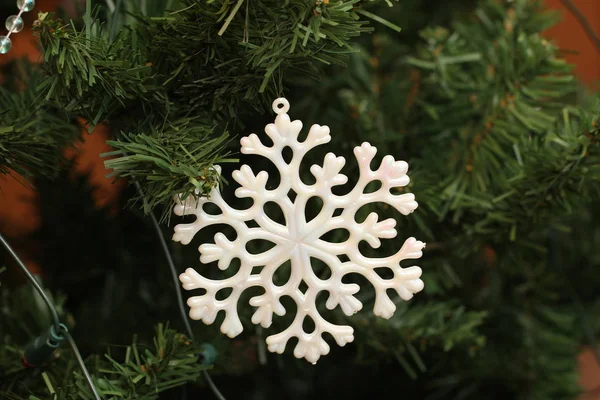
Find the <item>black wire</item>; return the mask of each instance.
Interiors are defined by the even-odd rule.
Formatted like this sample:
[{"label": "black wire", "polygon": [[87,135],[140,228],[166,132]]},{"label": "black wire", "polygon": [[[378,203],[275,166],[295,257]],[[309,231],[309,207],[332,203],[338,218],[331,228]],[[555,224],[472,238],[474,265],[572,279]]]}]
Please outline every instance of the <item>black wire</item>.
[{"label": "black wire", "polygon": [[81,367],[87,382],[91,389],[95,398],[98,400],[102,400],[94,385],[90,374],[86,367],[82,357],[74,340],[68,330],[63,329],[61,333],[65,335],[76,357],[77,361]]},{"label": "black wire", "polygon": [[26,266],[13,249],[1,233],[0,234],[0,240],[5,248],[11,255],[25,274],[30,282],[41,296],[50,311],[56,333],[60,333],[62,330],[59,319],[58,314],[52,302],[35,278],[30,272]]},{"label": "black wire", "polygon": [[65,335],[76,357],[77,361],[96,400],[102,400],[94,385],[90,375],[87,369],[76,344],[69,332],[61,326],[57,311],[52,301],[48,296],[32,274],[1,233],[0,234],[0,241],[5,248],[11,255],[21,269],[25,274],[27,278],[41,296],[46,304],[51,314],[55,328],[57,334]]},{"label": "black wire", "polygon": [[203,375],[209,386],[215,395],[219,400],[226,400],[225,398],[218,389],[214,383],[212,379],[206,370],[203,370]]},{"label": "black wire", "polygon": [[[178,277],[176,268],[162,231],[154,213],[150,210],[150,216],[154,228],[161,244],[162,249],[168,264],[176,291],[177,301],[181,318],[185,326],[186,331],[189,337],[193,340],[195,339],[186,311],[181,290],[179,290],[180,283]],[[135,185],[139,187],[139,182]]]},{"label": "black wire", "polygon": [[575,6],[571,0],[561,0],[562,4],[571,12],[578,21],[582,27],[589,38],[593,43],[600,53],[600,38],[591,25],[583,13]]},{"label": "black wire", "polygon": [[[175,288],[180,315],[185,326],[188,335],[193,342],[195,339],[191,326],[189,322],[184,303],[176,268],[162,230],[154,213],[150,210],[149,214],[155,231],[161,244],[162,249],[170,269]],[[210,388],[216,397],[220,400],[226,400],[214,383],[212,379],[206,370],[203,370],[202,373]],[[143,200],[145,199],[143,190],[137,180],[133,178],[136,189]]]}]

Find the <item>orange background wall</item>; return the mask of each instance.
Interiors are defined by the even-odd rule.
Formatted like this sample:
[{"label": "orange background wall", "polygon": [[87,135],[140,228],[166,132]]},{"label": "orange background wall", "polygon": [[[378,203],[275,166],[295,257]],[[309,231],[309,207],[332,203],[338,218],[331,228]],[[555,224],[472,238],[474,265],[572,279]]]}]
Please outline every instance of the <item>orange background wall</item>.
[{"label": "orange background wall", "polygon": [[[566,59],[576,65],[575,74],[586,84],[598,88],[597,84],[600,80],[600,49],[596,49],[575,18],[565,9],[560,0],[545,0],[548,8],[559,10],[563,16],[562,22],[547,31],[546,35],[551,38],[563,49],[574,50],[578,54],[567,54]],[[35,191],[22,185],[12,178],[0,175],[0,231],[10,238],[19,237],[35,231],[39,224]],[[84,140],[82,144],[68,154],[76,160],[79,171],[91,171],[92,184],[97,187],[96,196],[97,203],[103,205],[112,203],[118,196],[122,185],[112,185],[104,177],[107,173],[99,156],[100,153],[107,151],[105,141],[107,134],[105,130],[99,129],[92,135],[83,134]],[[581,381],[586,391],[580,400],[600,400],[600,369],[590,351],[585,351],[580,355]],[[26,57],[33,61],[39,60],[39,54],[28,29],[11,37],[14,47],[8,55],[0,55],[0,64],[15,58]],[[597,33],[600,34],[600,0],[573,0],[574,4],[583,12]],[[54,0],[39,0],[36,10],[27,14],[27,26],[30,26],[39,9],[44,11],[53,10],[60,1]],[[38,270],[31,259],[27,259],[28,251],[19,251],[33,269]],[[0,16],[3,22],[5,16]],[[73,1],[66,1],[67,5]]]},{"label": "orange background wall", "polygon": [[[547,31],[546,35],[551,38],[563,49],[574,50],[578,54],[567,54],[565,58],[576,66],[575,71],[576,75],[583,81],[591,85],[600,81],[600,49],[595,48],[593,43],[587,36],[577,20],[562,4],[561,0],[545,0],[547,7],[551,9],[555,9],[561,12],[562,16],[562,21],[558,24]],[[583,13],[590,23],[597,35],[600,35],[600,0],[573,0],[572,3]]]}]

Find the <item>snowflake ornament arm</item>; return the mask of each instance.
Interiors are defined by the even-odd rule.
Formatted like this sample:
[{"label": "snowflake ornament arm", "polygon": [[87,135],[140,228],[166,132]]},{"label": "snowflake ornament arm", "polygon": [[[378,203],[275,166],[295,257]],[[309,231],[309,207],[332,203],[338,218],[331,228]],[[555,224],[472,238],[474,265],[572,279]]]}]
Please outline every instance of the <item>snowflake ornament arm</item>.
[{"label": "snowflake ornament arm", "polygon": [[[386,202],[404,215],[411,213],[418,205],[412,193],[392,194],[391,189],[405,186],[409,183],[407,163],[385,155],[377,171],[370,168],[377,149],[366,142],[354,149],[360,172],[358,182],[347,195],[333,194],[332,187],[347,183],[347,177],[340,173],[346,159],[327,153],[322,166],[314,165],[309,169],[317,181],[310,186],[300,179],[300,164],[308,151],[331,140],[329,127],[313,124],[304,142],[297,139],[303,125],[301,121],[290,121],[288,100],[281,98],[274,101],[273,109],[277,115],[275,122],[265,127],[265,132],[274,144],[267,147],[255,133],[241,139],[241,153],[261,155],[273,162],[281,177],[278,188],[266,189],[268,174],[265,170],[255,174],[247,164],[233,173],[233,179],[241,186],[234,192],[237,198],[252,198],[254,204],[246,210],[235,210],[225,202],[218,188],[214,189],[208,198],[177,200],[174,212],[178,215],[196,215],[194,223],[176,225],[173,239],[187,245],[199,230],[210,225],[227,224],[235,229],[237,236],[232,242],[220,232],[215,235],[214,244],[202,244],[199,248],[201,263],[217,261],[220,269],[226,270],[234,258],[240,259],[240,270],[232,277],[221,280],[207,279],[189,267],[179,278],[186,290],[201,288],[207,290],[204,295],[191,297],[188,301],[191,319],[200,319],[207,324],[213,323],[219,311],[226,311],[221,331],[231,337],[241,334],[243,327],[237,312],[237,304],[242,293],[249,287],[261,286],[266,292],[250,299],[250,305],[257,307],[251,321],[266,328],[272,324],[273,314],[282,316],[287,312],[280,300],[282,296],[290,296],[297,304],[296,317],[287,329],[266,339],[270,351],[282,354],[292,336],[299,338],[293,354],[314,363],[329,352],[329,347],[322,334],[330,333],[341,347],[353,340],[353,329],[349,326],[333,324],[323,318],[316,308],[316,297],[322,290],[330,293],[325,307],[332,309],[339,306],[346,315],[351,315],[362,309],[362,303],[354,296],[361,288],[356,284],[343,283],[341,278],[350,273],[362,274],[374,287],[377,294],[373,314],[390,319],[396,308],[386,291],[393,288],[405,301],[424,288],[419,267],[401,268],[402,260],[421,258],[424,243],[411,237],[406,240],[400,250],[392,256],[380,258],[364,257],[357,248],[363,239],[376,249],[381,245],[380,239],[396,238],[395,219],[379,220],[377,213],[370,213],[362,223],[356,222],[355,215],[362,206],[375,202]],[[281,207],[287,224],[283,225],[266,216],[264,208],[267,202],[275,202]],[[273,242],[275,246],[262,254],[250,254],[246,248],[247,242],[258,239]],[[306,221],[305,210],[308,200],[315,195],[323,200],[323,207],[314,219]],[[292,272],[287,284],[276,286],[273,277],[278,268],[290,259]],[[333,272],[329,279],[323,281],[312,270],[311,257],[325,262]],[[326,233],[338,229],[349,230],[349,238],[341,243],[331,243],[321,239]],[[202,207],[207,203],[213,203],[221,210],[219,215],[207,214]],[[389,268],[393,273],[392,279],[382,279],[375,268]],[[225,288],[231,288],[232,292],[226,300],[217,300],[216,293]],[[366,194],[364,189],[372,181],[381,181],[381,188]],[[315,327],[314,332],[306,332],[302,326],[307,317],[313,320]],[[290,147],[293,155],[289,163],[283,159],[284,147]],[[245,223],[253,220],[259,225],[250,229]],[[287,195],[292,190],[297,194],[293,201]],[[259,273],[252,273],[253,267],[263,267]],[[308,289],[304,293],[300,288],[303,281]],[[341,262],[340,255],[345,255],[349,261]],[[333,216],[337,209],[343,210],[339,216]]]}]

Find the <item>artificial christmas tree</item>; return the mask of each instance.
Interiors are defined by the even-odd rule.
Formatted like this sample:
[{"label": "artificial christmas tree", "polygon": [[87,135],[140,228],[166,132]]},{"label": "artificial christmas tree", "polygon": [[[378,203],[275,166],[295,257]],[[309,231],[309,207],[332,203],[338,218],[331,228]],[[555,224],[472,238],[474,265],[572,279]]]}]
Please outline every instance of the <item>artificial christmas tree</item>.
[{"label": "artificial christmas tree", "polygon": [[[34,243],[27,252],[40,266],[39,279],[52,295],[60,321],[68,327],[87,362],[93,386],[102,398],[156,398],[212,396],[205,373],[207,369],[226,398],[390,398],[398,395],[417,399],[552,399],[577,397],[576,355],[581,344],[593,344],[599,331],[597,258],[599,181],[598,108],[592,100],[575,97],[577,83],[559,49],[539,34],[557,20],[537,0],[401,1],[228,0],[207,2],[206,1],[76,2],[76,16],[41,13],[33,25],[44,54],[41,66],[7,67],[1,95],[0,164],[3,173],[20,174],[39,191],[41,227],[32,238],[9,237],[12,244]],[[216,234],[231,243],[236,232],[222,224],[205,228],[194,236],[191,247],[167,242],[175,224],[194,222],[171,215],[174,197],[196,204],[219,184],[224,199],[238,209],[250,208],[253,200],[235,197],[229,178],[241,163],[269,173],[264,188],[274,190],[282,176],[259,156],[238,153],[237,140],[254,131],[270,146],[261,128],[268,122],[272,99],[285,95],[293,106],[294,116],[306,124],[327,123],[332,133],[329,149],[351,161],[353,148],[366,141],[411,166],[411,183],[393,194],[415,193],[420,207],[407,218],[381,202],[357,208],[355,224],[368,224],[371,212],[395,218],[400,237],[414,236],[428,243],[419,262],[425,289],[409,302],[395,301],[396,313],[388,320],[376,319],[368,310],[375,305],[375,291],[364,277],[351,274],[343,284],[362,287],[355,297],[365,308],[347,320],[343,312],[327,310],[327,293],[315,297],[316,310],[337,325],[353,324],[354,341],[322,358],[316,366],[294,358],[288,349],[283,355],[267,353],[264,338],[289,326],[297,305],[284,295],[280,302],[289,312],[267,329],[254,327],[249,299],[265,292],[249,290],[236,309],[245,332],[231,340],[212,327],[188,321],[175,275],[192,265],[210,280],[225,280],[242,268],[234,257],[227,271],[220,271],[217,260],[198,268],[197,246],[210,246]],[[6,398],[94,398],[72,351],[63,345],[35,369],[21,365],[25,349],[53,324],[47,309],[7,257],[1,288],[0,389]],[[82,118],[90,122],[84,129],[94,135],[102,123],[110,129],[112,152],[105,155],[112,180],[123,178],[129,184],[116,207],[97,207],[85,176],[75,176],[61,149],[76,142]],[[362,241],[357,248],[364,257],[381,258],[396,253],[399,243],[384,238],[378,247]],[[307,153],[298,175],[307,186],[315,183],[309,167],[325,160],[325,151],[319,147]],[[349,162],[342,171],[350,179],[332,192],[336,197],[349,193],[360,174],[359,164]],[[291,267],[285,265],[272,278],[276,285],[288,283]],[[246,250],[253,255],[269,250],[267,242],[247,243]],[[313,218],[323,206],[316,200],[306,205],[307,218]],[[328,265],[312,262],[313,271],[327,279]],[[279,219],[279,207],[268,205],[266,214]],[[203,212],[217,213],[202,203]],[[380,190],[375,182],[366,192]]]}]

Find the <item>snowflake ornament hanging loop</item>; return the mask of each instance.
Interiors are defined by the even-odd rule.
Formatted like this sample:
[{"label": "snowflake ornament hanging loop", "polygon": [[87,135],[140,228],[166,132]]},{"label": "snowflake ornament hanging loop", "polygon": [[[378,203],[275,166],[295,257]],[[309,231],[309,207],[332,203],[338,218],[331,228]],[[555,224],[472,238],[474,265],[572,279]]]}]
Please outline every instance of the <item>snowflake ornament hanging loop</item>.
[{"label": "snowflake ornament hanging loop", "polygon": [[[267,125],[264,130],[274,144],[266,147],[255,133],[240,140],[242,153],[259,155],[268,159],[277,167],[281,178],[278,188],[266,189],[268,174],[265,170],[255,174],[247,164],[231,174],[240,187],[234,192],[237,198],[252,198],[254,204],[244,211],[233,208],[224,201],[218,188],[213,190],[208,198],[195,199],[191,196],[184,200],[177,198],[174,212],[178,215],[196,215],[194,223],[176,225],[173,240],[188,245],[197,232],[210,225],[225,224],[235,228],[237,236],[232,242],[222,233],[215,234],[214,242],[199,245],[200,261],[206,264],[217,260],[219,269],[226,270],[234,258],[240,259],[240,269],[231,277],[220,280],[207,279],[190,267],[179,277],[185,290],[206,289],[206,294],[189,298],[190,317],[208,324],[214,323],[219,310],[226,314],[220,330],[232,338],[244,330],[236,309],[242,292],[251,287],[261,286],[266,292],[250,299],[250,304],[256,308],[251,321],[266,328],[271,326],[273,315],[283,316],[287,311],[279,300],[284,296],[290,296],[297,304],[296,316],[288,329],[266,338],[269,351],[282,353],[291,337],[299,338],[293,354],[314,363],[329,352],[329,346],[322,336],[327,331],[341,347],[353,340],[353,329],[349,326],[331,324],[317,311],[316,298],[320,291],[330,292],[325,306],[330,309],[340,306],[345,315],[351,316],[362,308],[362,304],[354,295],[361,289],[357,284],[341,282],[344,276],[351,273],[361,274],[373,285],[375,292],[374,315],[389,319],[397,308],[386,291],[393,288],[403,300],[408,300],[423,288],[420,267],[401,268],[400,261],[420,258],[425,244],[410,237],[392,257],[366,258],[357,247],[363,239],[375,249],[381,245],[380,239],[396,238],[395,219],[389,218],[381,221],[376,213],[370,213],[362,223],[356,222],[355,214],[364,205],[376,202],[386,202],[404,215],[411,213],[418,205],[412,193],[392,194],[391,189],[405,186],[409,183],[407,163],[385,155],[377,171],[370,168],[377,149],[366,142],[354,149],[360,172],[358,181],[352,190],[344,195],[332,194],[332,187],[345,184],[348,178],[340,172],[346,160],[331,153],[326,155],[322,166],[314,165],[309,169],[317,181],[310,186],[300,179],[300,164],[308,151],[331,140],[328,126],[312,125],[304,142],[297,141],[303,124],[300,120],[291,121],[288,115],[290,104],[284,97],[273,101],[273,110],[277,115],[275,122]],[[283,226],[266,215],[264,208],[267,202],[278,203],[287,223]],[[322,209],[314,219],[306,221],[305,210],[308,200],[316,196],[323,200]],[[282,287],[273,282],[274,274],[288,259],[291,263],[291,277]],[[247,243],[257,239],[271,242],[276,245],[262,254],[250,254],[246,248]],[[313,271],[310,258],[322,260],[331,270],[330,278],[322,281]],[[351,234],[343,243],[326,242],[323,238],[326,233],[344,228]],[[375,268],[389,268],[393,273],[393,278],[385,279],[375,272]],[[222,214],[207,214],[202,207],[207,203],[214,203]],[[365,187],[372,181],[381,181],[381,188],[366,194]],[[230,296],[224,300],[217,300],[216,293],[225,288],[231,288]],[[305,332],[302,325],[307,317],[313,320],[314,332]],[[282,156],[284,147],[292,148],[292,159],[287,163]],[[258,227],[249,228],[245,222],[254,220]],[[254,267],[263,267],[259,273],[252,273]],[[287,195],[291,190],[296,194],[293,200]],[[333,216],[337,209],[342,209],[341,215]],[[304,292],[299,288],[303,282],[307,288]],[[348,261],[339,260],[343,254]]]},{"label": "snowflake ornament hanging loop", "polygon": [[287,99],[283,98],[278,98],[273,102],[272,107],[273,111],[277,114],[287,114],[290,108],[290,105]]}]

